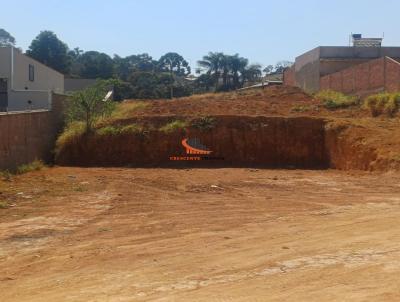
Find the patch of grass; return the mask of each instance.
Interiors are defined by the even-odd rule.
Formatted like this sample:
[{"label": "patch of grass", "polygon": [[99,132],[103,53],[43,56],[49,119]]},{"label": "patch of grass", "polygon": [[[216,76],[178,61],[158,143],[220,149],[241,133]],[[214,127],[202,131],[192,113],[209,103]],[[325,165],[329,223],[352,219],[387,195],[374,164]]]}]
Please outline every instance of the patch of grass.
[{"label": "patch of grass", "polygon": [[17,166],[16,174],[22,174],[34,171],[38,171],[44,168],[45,167],[44,163],[40,160],[36,160],[32,162],[31,163],[22,165],[18,167]]},{"label": "patch of grass", "polygon": [[400,107],[400,93],[388,93],[384,92],[386,93],[381,93],[369,96],[364,102],[364,108],[369,109],[373,117],[375,117],[384,114],[388,116],[392,117],[399,111]]},{"label": "patch of grass", "polygon": [[71,142],[71,141],[79,139],[85,132],[85,123],[83,122],[72,122],[65,128],[63,132],[58,138],[56,142],[56,153],[64,146]]},{"label": "patch of grass", "polygon": [[207,116],[197,119],[193,120],[191,124],[193,127],[201,130],[206,131],[213,129],[216,125],[216,121],[215,118]]},{"label": "patch of grass", "polygon": [[12,175],[13,175],[10,171],[6,170],[2,171],[0,171],[0,176],[3,181],[11,181],[12,179]]},{"label": "patch of grass", "polygon": [[159,129],[160,131],[168,133],[171,133],[177,130],[184,129],[188,126],[188,123],[185,121],[179,120],[175,120],[165,125]]},{"label": "patch of grass", "polygon": [[315,95],[315,99],[321,102],[324,107],[330,110],[333,110],[341,108],[347,108],[353,106],[355,106],[359,104],[359,98],[355,96],[352,96],[346,95],[342,93],[331,90],[324,90],[319,92]]},{"label": "patch of grass", "polygon": [[6,201],[0,201],[0,209],[6,209],[10,206],[9,205]]},{"label": "patch of grass", "polygon": [[98,129],[96,129],[96,134],[102,136],[113,136],[117,135],[121,133],[121,128],[116,126],[108,125],[109,126],[105,126]]},{"label": "patch of grass", "polygon": [[123,102],[117,105],[116,108],[108,119],[109,120],[113,120],[127,118],[131,116],[133,112],[146,108],[149,104],[148,102],[140,101],[130,101],[126,102]]},{"label": "patch of grass", "polygon": [[123,126],[120,131],[124,134],[128,134],[132,133],[132,134],[136,133],[140,133],[143,132],[143,127],[137,124],[131,124],[129,125]]}]

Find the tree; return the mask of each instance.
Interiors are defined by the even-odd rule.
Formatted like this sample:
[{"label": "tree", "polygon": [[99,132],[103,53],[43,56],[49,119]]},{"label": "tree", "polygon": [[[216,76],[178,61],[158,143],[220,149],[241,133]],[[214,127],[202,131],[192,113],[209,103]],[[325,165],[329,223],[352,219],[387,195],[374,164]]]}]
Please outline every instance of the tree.
[{"label": "tree", "polygon": [[79,57],[78,62],[81,65],[80,76],[84,78],[89,78],[94,79],[98,78],[105,79],[109,79],[113,77],[114,63],[112,59],[106,54],[95,51],[89,51],[84,53]]},{"label": "tree", "polygon": [[273,65],[270,65],[266,66],[263,70],[267,75],[272,73],[274,71],[274,67]]},{"label": "tree", "polygon": [[115,75],[123,81],[127,81],[131,74],[135,72],[155,72],[157,68],[157,61],[153,60],[153,58],[146,53],[142,54],[128,56],[124,58],[115,55],[113,60],[115,69]]},{"label": "tree", "polygon": [[67,115],[69,122],[78,121],[83,121],[85,124],[85,132],[91,132],[95,123],[99,118],[104,117],[110,114],[113,110],[115,106],[114,102],[110,100],[104,100],[106,96],[108,90],[109,82],[105,81],[98,81],[95,85],[74,93],[70,98],[67,109]]},{"label": "tree", "polygon": [[10,33],[5,30],[1,28],[0,29],[0,47],[11,46],[15,46],[16,41],[15,40],[15,39]]},{"label": "tree", "polygon": [[[202,60],[198,62],[199,66],[203,69],[203,72],[213,78],[215,87],[215,91],[228,91],[233,89],[237,89],[243,86],[246,81],[250,81],[252,82],[257,80],[262,76],[261,66],[257,64],[249,65],[248,59],[239,56],[239,54],[231,55],[226,55],[223,53],[215,53],[211,52],[206,56],[204,56]],[[209,84],[209,78],[202,77],[202,79],[196,82],[198,86],[201,83],[207,83],[207,88]]]},{"label": "tree", "polygon": [[206,73],[212,75],[214,79],[215,91],[219,90],[218,89],[220,77],[222,66],[222,61],[224,57],[224,53],[214,52],[209,52],[209,54],[205,56],[204,56],[202,60],[198,61],[198,65],[202,68],[206,68]]},{"label": "tree", "polygon": [[279,61],[275,66],[275,73],[283,73],[284,70],[289,67],[293,65],[293,62],[289,61]]},{"label": "tree", "polygon": [[190,67],[187,61],[180,55],[176,53],[170,52],[161,57],[158,62],[158,67],[161,72],[168,72],[171,78],[170,91],[170,98],[172,99],[174,95],[173,90],[174,92],[175,76],[179,76],[181,77],[189,75],[191,71]]},{"label": "tree", "polygon": [[245,81],[252,82],[257,82],[261,77],[262,76],[261,65],[257,64],[253,64],[246,67],[243,71],[242,79],[244,84]]},{"label": "tree", "polygon": [[172,52],[171,52],[164,55],[159,59],[158,64],[159,70],[163,72],[169,72],[170,74],[174,74],[177,76],[186,76],[190,74],[191,70],[188,62],[180,55],[176,53]]},{"label": "tree", "polygon": [[70,65],[70,57],[68,54],[68,46],[57,37],[53,32],[49,31],[42,31],[32,42],[27,52],[27,55],[60,72],[66,74],[68,73]]}]

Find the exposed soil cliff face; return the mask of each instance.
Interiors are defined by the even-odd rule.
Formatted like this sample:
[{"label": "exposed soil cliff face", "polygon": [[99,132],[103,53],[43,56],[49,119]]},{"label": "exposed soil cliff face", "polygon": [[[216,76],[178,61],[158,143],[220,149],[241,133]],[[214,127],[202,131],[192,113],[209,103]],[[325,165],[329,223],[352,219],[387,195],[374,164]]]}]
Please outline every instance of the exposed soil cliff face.
[{"label": "exposed soil cliff face", "polygon": [[[154,116],[122,120],[113,124],[114,128],[130,125],[140,125],[141,130],[134,133],[88,134],[71,141],[60,149],[56,162],[61,165],[92,166],[104,166],[161,167],[165,166],[186,167],[229,167],[252,166],[276,168],[331,168],[343,170],[400,170],[400,135],[396,121],[329,119],[306,117],[276,117],[220,116],[214,117],[214,123],[210,129],[199,129],[193,122],[194,117],[170,116]],[[195,161],[175,161],[170,158],[186,156],[186,151],[181,142],[185,138],[197,138],[205,146],[213,151],[209,157],[218,157],[218,159]],[[165,125],[177,120],[186,122],[189,126],[169,132],[160,130]]]},{"label": "exposed soil cliff face", "polygon": [[[192,166],[249,166],[315,168],[323,168],[327,166],[324,144],[324,123],[323,119],[304,118],[219,116],[216,120],[212,129],[205,130],[191,126],[168,133],[158,130],[153,130],[137,133],[105,135],[99,135],[93,134],[84,136],[77,140],[73,141],[60,150],[57,160],[59,164],[68,165],[91,166],[161,166],[165,165]],[[186,152],[181,143],[183,138],[197,138],[212,151],[211,157],[219,157],[219,159],[198,162],[192,161],[175,162],[170,160],[170,156],[185,156]],[[177,117],[160,118],[152,117],[151,124],[158,126]],[[136,123],[139,121],[129,120]]]},{"label": "exposed soil cliff face", "polygon": [[325,128],[325,147],[327,160],[331,168],[343,170],[365,170],[372,171],[377,170],[381,171],[400,170],[400,133],[397,120],[371,120],[365,119],[356,121],[340,120],[333,120],[327,121]]}]

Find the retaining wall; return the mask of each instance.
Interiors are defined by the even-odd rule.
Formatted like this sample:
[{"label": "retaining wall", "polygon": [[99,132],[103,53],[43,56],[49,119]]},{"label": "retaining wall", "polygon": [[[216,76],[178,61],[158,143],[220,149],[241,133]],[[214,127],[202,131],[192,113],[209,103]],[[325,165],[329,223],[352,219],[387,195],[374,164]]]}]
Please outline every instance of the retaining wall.
[{"label": "retaining wall", "polygon": [[26,111],[10,113],[0,113],[0,170],[12,170],[22,164],[29,163],[36,159],[41,159],[47,161],[51,161],[53,157],[52,153],[57,135],[62,128],[63,116],[63,103],[66,96],[53,94],[53,101],[51,110]]},{"label": "retaining wall", "polygon": [[323,90],[329,89],[342,92],[348,94],[356,94],[362,96],[383,91],[387,91],[391,92],[400,90],[400,63],[395,60],[388,57],[378,58],[343,70],[332,74],[321,77],[320,82],[320,89]]}]

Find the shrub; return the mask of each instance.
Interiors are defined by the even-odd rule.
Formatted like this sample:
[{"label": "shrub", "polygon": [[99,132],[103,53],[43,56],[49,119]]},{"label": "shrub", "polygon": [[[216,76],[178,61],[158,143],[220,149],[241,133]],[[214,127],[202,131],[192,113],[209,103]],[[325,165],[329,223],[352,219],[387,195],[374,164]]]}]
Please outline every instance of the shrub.
[{"label": "shrub", "polygon": [[10,206],[9,205],[6,201],[0,201],[0,209],[6,209]]},{"label": "shrub", "polygon": [[115,108],[115,102],[108,100],[104,100],[109,89],[107,81],[97,81],[95,85],[74,93],[69,99],[66,112],[67,112],[67,119],[68,123],[76,121],[83,121],[85,124],[85,131],[88,132],[92,131],[93,127],[97,121],[110,115]]},{"label": "shrub", "polygon": [[8,170],[3,170],[5,171],[0,171],[0,176],[2,180],[7,181],[11,181],[12,179],[12,173]]},{"label": "shrub", "polygon": [[117,135],[121,132],[121,128],[110,125],[109,126],[101,127],[103,128],[96,129],[96,134],[100,135],[101,136],[112,136]]},{"label": "shrub", "polygon": [[32,162],[31,163],[22,165],[18,167],[17,168],[16,173],[18,174],[22,174],[34,171],[36,171],[40,170],[45,167],[44,163],[40,160],[36,160]]},{"label": "shrub", "polygon": [[167,132],[165,133],[170,133],[175,131],[179,129],[183,129],[187,127],[188,126],[186,121],[179,120],[175,120],[175,121],[169,123],[160,128],[160,131]]},{"label": "shrub", "polygon": [[204,131],[210,130],[214,128],[216,124],[216,122],[215,118],[207,116],[206,117],[202,117],[193,121],[192,122],[192,126],[201,130],[206,130]]},{"label": "shrub", "polygon": [[330,90],[324,90],[319,92],[315,95],[315,99],[316,99],[322,102],[323,106],[328,109],[331,110],[342,108],[347,108],[351,106],[359,105],[359,101],[358,97],[354,96],[349,96],[342,93]]},{"label": "shrub", "polygon": [[85,123],[83,122],[72,122],[65,128],[63,132],[58,138],[56,142],[56,154],[58,153],[61,148],[69,143],[74,140],[78,140],[85,132]]},{"label": "shrub", "polygon": [[366,98],[364,102],[364,107],[370,110],[372,116],[376,117],[382,114],[385,114],[391,117],[395,115],[399,111],[400,105],[400,93],[379,93],[381,94],[372,95]]},{"label": "shrub", "polygon": [[129,125],[123,126],[120,131],[120,132],[125,134],[132,133],[139,133],[143,131],[142,127],[136,124],[131,124]]}]

